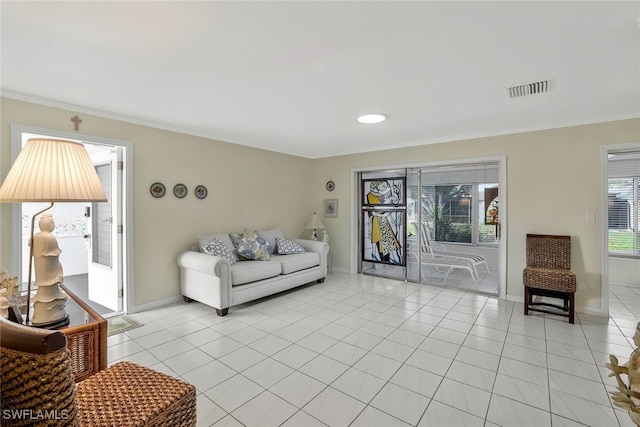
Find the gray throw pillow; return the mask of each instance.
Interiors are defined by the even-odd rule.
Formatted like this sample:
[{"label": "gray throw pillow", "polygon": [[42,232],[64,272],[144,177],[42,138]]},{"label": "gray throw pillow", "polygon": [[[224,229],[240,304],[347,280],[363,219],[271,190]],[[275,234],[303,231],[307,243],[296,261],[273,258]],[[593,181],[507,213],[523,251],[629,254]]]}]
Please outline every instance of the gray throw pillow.
[{"label": "gray throw pillow", "polygon": [[277,253],[283,255],[305,253],[305,249],[297,243],[290,241],[284,238],[280,238],[276,238],[277,246]]},{"label": "gray throw pillow", "polygon": [[210,242],[201,242],[199,246],[200,246],[200,251],[209,255],[218,256],[226,259],[230,264],[234,264],[238,260],[236,255],[227,247],[227,245],[217,238],[213,238]]}]

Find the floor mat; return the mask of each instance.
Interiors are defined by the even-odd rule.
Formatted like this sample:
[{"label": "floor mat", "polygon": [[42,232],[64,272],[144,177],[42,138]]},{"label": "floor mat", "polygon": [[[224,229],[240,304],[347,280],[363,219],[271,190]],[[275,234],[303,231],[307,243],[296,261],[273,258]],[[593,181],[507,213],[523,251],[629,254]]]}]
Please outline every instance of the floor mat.
[{"label": "floor mat", "polygon": [[126,315],[122,314],[107,319],[108,327],[108,331],[107,336],[111,336],[120,333],[134,329],[143,325],[130,317]]}]

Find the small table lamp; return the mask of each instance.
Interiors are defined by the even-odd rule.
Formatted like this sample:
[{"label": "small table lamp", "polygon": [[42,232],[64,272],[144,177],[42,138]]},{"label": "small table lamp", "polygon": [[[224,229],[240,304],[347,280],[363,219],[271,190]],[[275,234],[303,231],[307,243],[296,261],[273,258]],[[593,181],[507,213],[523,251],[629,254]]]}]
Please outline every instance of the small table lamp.
[{"label": "small table lamp", "polygon": [[317,240],[317,236],[316,231],[318,229],[324,229],[325,227],[323,223],[321,221],[318,215],[314,212],[310,219],[305,228],[308,229],[313,229],[312,233],[310,237],[313,240]]},{"label": "small table lamp", "polygon": [[[25,202],[49,202],[50,206],[36,213],[31,219],[30,252],[28,279],[27,306],[25,325],[29,323],[29,317],[31,290],[31,278],[34,254],[34,226],[36,217],[53,207],[54,202],[107,202],[106,196],[92,162],[84,146],[80,143],[65,140],[36,138],[29,139],[18,155],[0,189],[0,202],[20,203]],[[46,319],[48,314],[44,313],[40,317]],[[43,323],[33,326],[49,326]],[[35,268],[46,268],[37,264]],[[47,276],[47,271],[43,271],[42,275]],[[40,272],[36,271],[36,279]],[[58,262],[57,267],[62,269]]]}]

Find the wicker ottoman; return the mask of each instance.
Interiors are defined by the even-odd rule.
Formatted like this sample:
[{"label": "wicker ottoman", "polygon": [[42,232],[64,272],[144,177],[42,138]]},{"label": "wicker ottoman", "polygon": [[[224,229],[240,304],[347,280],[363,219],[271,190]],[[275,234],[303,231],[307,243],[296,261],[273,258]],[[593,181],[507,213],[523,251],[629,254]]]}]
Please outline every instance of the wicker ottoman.
[{"label": "wicker ottoman", "polygon": [[163,426],[196,426],[196,393],[193,385],[165,374],[128,362],[120,362],[90,377],[77,385],[76,392],[81,426]]}]

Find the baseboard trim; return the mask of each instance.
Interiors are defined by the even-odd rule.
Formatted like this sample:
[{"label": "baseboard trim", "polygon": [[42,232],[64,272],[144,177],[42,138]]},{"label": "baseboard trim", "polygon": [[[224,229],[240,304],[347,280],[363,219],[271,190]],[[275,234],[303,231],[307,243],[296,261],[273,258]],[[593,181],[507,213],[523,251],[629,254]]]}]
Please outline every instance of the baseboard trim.
[{"label": "baseboard trim", "polygon": [[132,308],[132,313],[137,313],[158,308],[183,301],[182,296],[177,296],[139,305],[134,305]]},{"label": "baseboard trim", "polygon": [[600,308],[598,309],[590,307],[584,307],[576,306],[576,311],[580,313],[585,314],[591,315],[599,317],[609,317],[609,314]]}]

